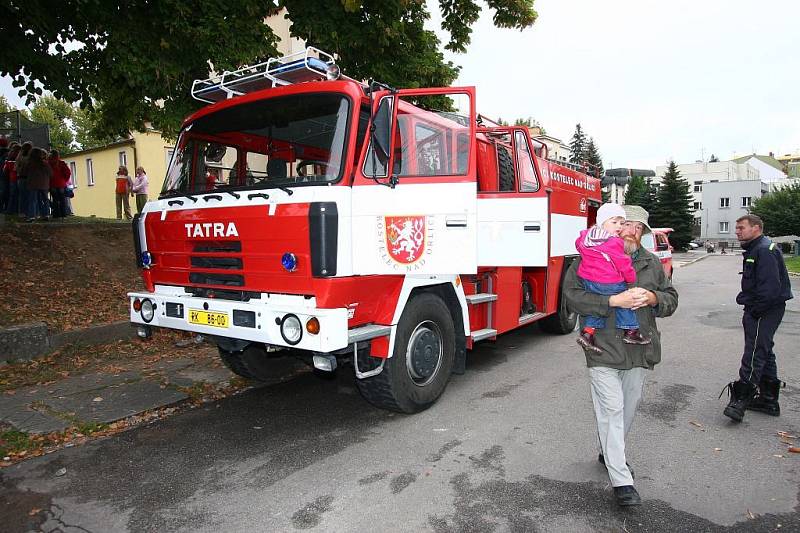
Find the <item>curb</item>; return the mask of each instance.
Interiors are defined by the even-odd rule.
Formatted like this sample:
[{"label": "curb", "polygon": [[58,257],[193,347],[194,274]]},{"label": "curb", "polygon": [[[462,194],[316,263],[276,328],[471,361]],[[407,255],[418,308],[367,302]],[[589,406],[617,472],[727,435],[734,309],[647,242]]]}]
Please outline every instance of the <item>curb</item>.
[{"label": "curb", "polygon": [[44,356],[68,344],[72,344],[88,346],[107,343],[120,339],[128,339],[136,337],[136,331],[129,321],[120,321],[109,324],[98,325],[78,330],[62,332],[51,332],[47,324],[41,322],[11,326],[6,328],[0,328],[0,361],[13,360],[29,360]]},{"label": "curb", "polygon": [[682,268],[690,265],[705,259],[709,257],[709,256],[713,254],[708,254],[696,258],[691,260],[691,261],[681,263],[680,267],[678,268]]}]

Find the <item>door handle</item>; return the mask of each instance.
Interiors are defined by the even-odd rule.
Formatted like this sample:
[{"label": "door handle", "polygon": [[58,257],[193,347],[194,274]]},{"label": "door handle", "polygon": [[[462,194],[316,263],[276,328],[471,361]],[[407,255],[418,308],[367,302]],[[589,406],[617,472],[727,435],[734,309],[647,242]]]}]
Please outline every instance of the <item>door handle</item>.
[{"label": "door handle", "polygon": [[527,232],[539,232],[541,229],[541,222],[537,221],[526,221],[522,224],[524,224],[524,231]]},{"label": "door handle", "polygon": [[467,216],[446,216],[446,227],[459,228],[466,228],[468,223],[467,222]]}]

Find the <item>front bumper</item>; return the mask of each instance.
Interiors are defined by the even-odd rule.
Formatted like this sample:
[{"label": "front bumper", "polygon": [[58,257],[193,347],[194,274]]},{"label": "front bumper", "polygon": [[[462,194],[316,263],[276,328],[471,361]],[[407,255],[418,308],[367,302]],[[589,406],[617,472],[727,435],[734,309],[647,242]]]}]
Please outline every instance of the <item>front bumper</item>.
[{"label": "front bumper", "polygon": [[[335,309],[320,309],[315,307],[315,299],[292,295],[262,294],[262,299],[252,299],[246,302],[195,297],[184,292],[182,288],[157,286],[155,292],[128,292],[130,317],[132,323],[194,332],[199,334],[232,338],[324,353],[346,348],[350,342],[348,327],[348,312],[347,308]],[[303,326],[302,336],[299,342],[293,345],[288,343],[281,334],[279,321],[289,314],[297,316]],[[190,310],[227,314],[228,319],[225,328],[191,323],[189,318]],[[135,298],[151,300],[155,305],[154,318],[147,323],[140,313],[132,308]],[[233,316],[235,311],[254,313],[255,321],[253,327],[234,325]],[[318,334],[312,335],[305,328],[305,323],[315,316],[320,325]],[[171,314],[175,314],[176,307],[180,306],[182,316],[168,316],[166,304],[170,304]]]}]

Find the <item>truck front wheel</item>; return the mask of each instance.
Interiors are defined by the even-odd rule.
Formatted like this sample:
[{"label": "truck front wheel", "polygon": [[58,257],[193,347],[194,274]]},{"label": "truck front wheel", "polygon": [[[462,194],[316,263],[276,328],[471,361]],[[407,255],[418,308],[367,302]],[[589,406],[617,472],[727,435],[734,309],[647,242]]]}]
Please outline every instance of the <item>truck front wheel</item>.
[{"label": "truck front wheel", "polygon": [[437,295],[424,293],[411,299],[402,314],[396,330],[393,356],[386,361],[382,373],[370,378],[357,380],[358,389],[368,401],[377,407],[407,413],[419,412],[431,406],[445,390],[451,374],[455,355],[455,330],[451,314],[447,306]]},{"label": "truck front wheel", "polygon": [[238,351],[228,351],[219,346],[218,348],[221,359],[228,369],[234,373],[244,378],[256,381],[267,381],[275,376],[275,371],[269,367],[267,353],[263,348],[255,344],[250,344],[244,350]]}]

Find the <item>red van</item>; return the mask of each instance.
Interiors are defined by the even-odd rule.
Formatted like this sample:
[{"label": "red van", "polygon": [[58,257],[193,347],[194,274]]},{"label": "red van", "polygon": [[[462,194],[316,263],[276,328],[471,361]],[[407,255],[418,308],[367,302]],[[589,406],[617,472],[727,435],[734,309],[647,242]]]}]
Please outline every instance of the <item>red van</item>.
[{"label": "red van", "polygon": [[674,232],[673,228],[652,228],[652,233],[647,233],[642,236],[642,246],[659,257],[667,277],[672,280],[673,267],[672,260],[672,254],[673,248],[670,243],[668,237],[669,233]]}]

